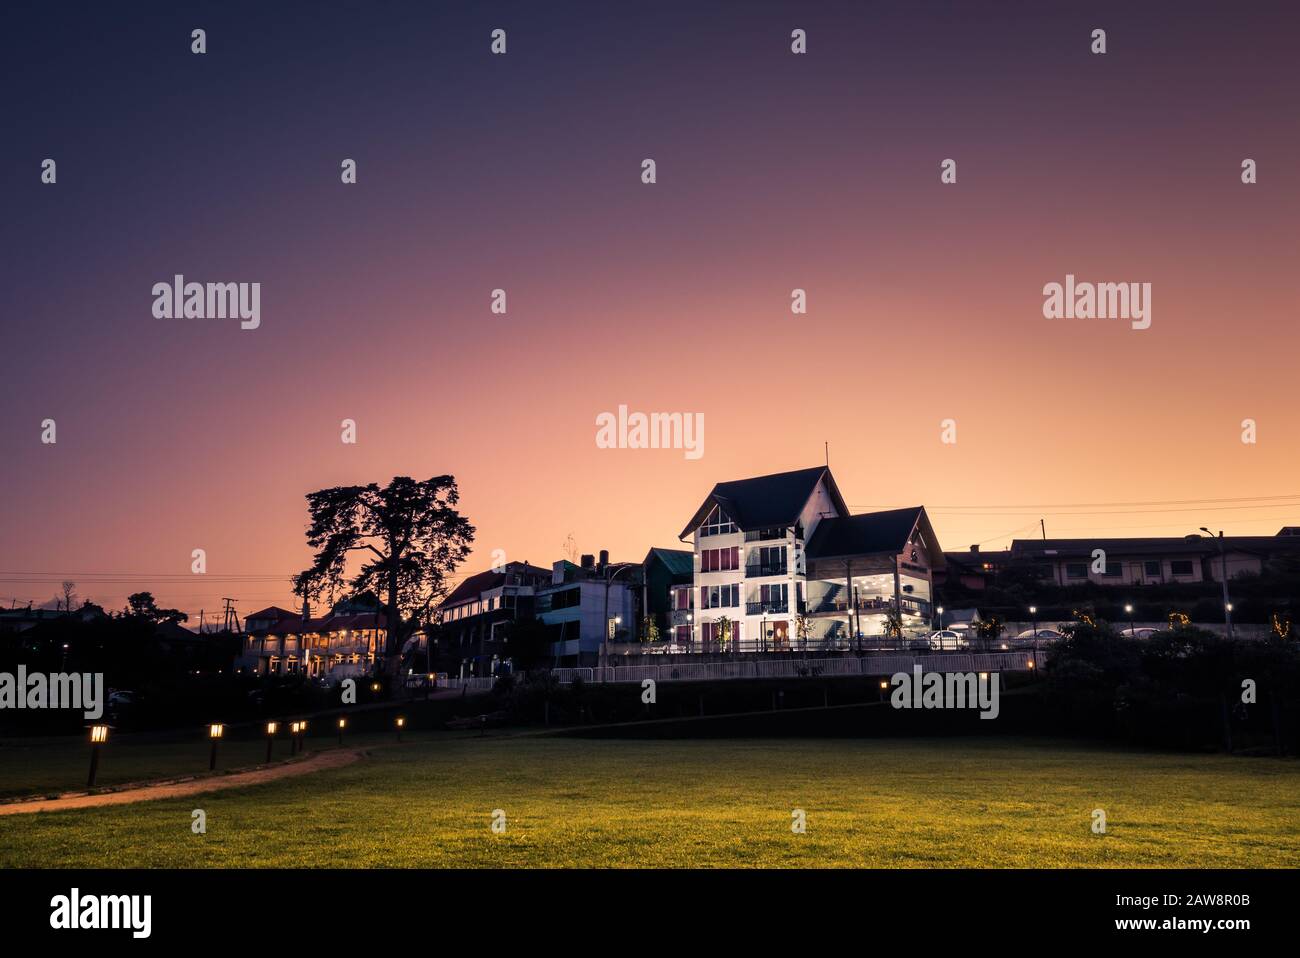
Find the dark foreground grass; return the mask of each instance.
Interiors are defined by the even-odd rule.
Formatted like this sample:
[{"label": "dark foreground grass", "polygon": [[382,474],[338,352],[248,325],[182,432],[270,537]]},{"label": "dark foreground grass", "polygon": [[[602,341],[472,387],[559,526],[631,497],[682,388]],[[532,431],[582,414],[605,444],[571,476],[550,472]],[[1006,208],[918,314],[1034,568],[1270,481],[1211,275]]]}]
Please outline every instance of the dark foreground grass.
[{"label": "dark foreground grass", "polygon": [[[440,736],[377,749],[371,759],[342,769],[212,795],[91,810],[0,817],[0,866],[169,867],[353,866],[994,867],[1295,867],[1300,864],[1300,764],[1287,760],[1148,753],[1009,740],[895,740],[597,741],[540,737],[486,738]],[[207,810],[207,835],[189,830],[194,807]],[[807,834],[791,833],[793,809],[807,814]],[[1105,810],[1107,834],[1092,833],[1092,811]],[[489,828],[495,808],[506,814],[504,835]]]},{"label": "dark foreground grass", "polygon": [[[0,800],[16,797],[49,796],[85,789],[91,748],[85,738],[70,739],[66,737],[3,742],[0,746]],[[206,738],[180,742],[143,742],[110,737],[109,743],[103,747],[96,782],[96,788],[118,786],[128,783],[208,774],[210,743]],[[264,764],[266,759],[266,739],[222,739],[218,754],[218,772]],[[369,733],[348,735],[348,744],[364,745],[393,742],[392,734]],[[274,744],[272,762],[289,759],[289,741],[282,736]],[[333,737],[321,736],[309,740],[309,748],[334,743]]]}]

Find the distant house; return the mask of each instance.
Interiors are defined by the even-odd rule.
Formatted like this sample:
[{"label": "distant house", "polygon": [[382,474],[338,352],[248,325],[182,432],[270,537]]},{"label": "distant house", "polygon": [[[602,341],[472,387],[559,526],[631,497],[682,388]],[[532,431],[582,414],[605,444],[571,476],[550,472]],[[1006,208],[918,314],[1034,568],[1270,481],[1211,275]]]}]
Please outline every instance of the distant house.
[{"label": "distant house", "polygon": [[939,617],[939,628],[972,635],[977,632],[982,620],[977,609],[973,608],[959,608],[957,609],[946,609]]},{"label": "distant house", "polygon": [[694,554],[690,551],[655,547],[650,549],[643,561],[643,585],[642,607],[645,615],[653,616],[661,634],[661,641],[684,648],[689,644],[693,608],[694,584]]},{"label": "distant house", "polygon": [[1287,535],[1285,527],[1277,536],[1230,536],[1220,540],[1214,537],[1194,535],[1181,537],[1014,540],[1009,551],[1008,564],[1035,567],[1040,577],[1062,587],[1086,583],[1131,586],[1177,583],[1220,582],[1225,576],[1229,579],[1245,574],[1259,574],[1268,561],[1278,559],[1300,560],[1300,537]]},{"label": "distant house", "polygon": [[34,608],[30,605],[22,608],[10,609],[0,609],[0,632],[24,632],[40,624],[70,619],[82,622],[90,622],[106,618],[106,614],[100,606],[87,602],[81,607],[69,613],[61,609]]},{"label": "distant house", "polygon": [[339,678],[366,673],[373,667],[377,654],[382,654],[386,633],[386,616],[380,611],[362,611],[341,601],[325,616],[314,618],[273,606],[246,616],[243,655],[237,665],[251,668],[261,675],[305,673],[310,676]]},{"label": "distant house", "polygon": [[550,570],[523,562],[509,562],[500,567],[466,577],[440,604],[436,616],[438,627],[428,632],[435,642],[434,669],[451,673],[460,677],[494,675],[507,659],[504,628],[509,622],[533,616],[537,590],[551,582]]}]

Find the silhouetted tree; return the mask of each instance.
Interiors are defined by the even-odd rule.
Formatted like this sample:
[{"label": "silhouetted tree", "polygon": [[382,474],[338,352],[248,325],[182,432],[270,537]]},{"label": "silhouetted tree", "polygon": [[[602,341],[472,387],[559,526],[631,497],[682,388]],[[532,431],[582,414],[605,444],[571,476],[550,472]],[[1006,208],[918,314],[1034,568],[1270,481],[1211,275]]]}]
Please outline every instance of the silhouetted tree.
[{"label": "silhouetted tree", "polygon": [[[422,481],[397,476],[385,487],[372,484],[329,488],[307,494],[310,520],[306,541],[317,551],[312,566],[294,578],[295,593],[312,601],[327,591],[333,594],[348,588],[357,593],[368,590],[385,597],[387,624],[381,670],[391,672],[398,668],[401,646],[417,627],[422,616],[446,593],[446,580],[467,555],[476,530],[456,509],[459,497],[455,478],[447,474]],[[349,578],[347,564],[349,553],[357,551],[371,553],[358,572]]]},{"label": "silhouetted tree", "polygon": [[154,597],[150,592],[144,591],[127,596],[128,607],[125,613],[127,616],[145,620],[155,625],[166,623],[178,623],[188,621],[188,615],[175,609],[164,609],[157,606]]}]

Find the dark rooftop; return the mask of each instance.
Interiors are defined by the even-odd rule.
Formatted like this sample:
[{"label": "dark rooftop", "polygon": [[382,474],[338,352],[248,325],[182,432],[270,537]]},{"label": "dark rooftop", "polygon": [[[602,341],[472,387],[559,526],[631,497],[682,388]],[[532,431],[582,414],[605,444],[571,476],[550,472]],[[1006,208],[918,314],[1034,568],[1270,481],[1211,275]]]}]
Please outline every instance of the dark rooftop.
[{"label": "dark rooftop", "polygon": [[792,525],[796,522],[820,480],[824,475],[837,511],[845,513],[849,512],[827,466],[812,468],[720,483],[716,485],[678,538],[683,539],[694,532],[706,519],[715,504],[720,506],[740,529],[745,531]]}]

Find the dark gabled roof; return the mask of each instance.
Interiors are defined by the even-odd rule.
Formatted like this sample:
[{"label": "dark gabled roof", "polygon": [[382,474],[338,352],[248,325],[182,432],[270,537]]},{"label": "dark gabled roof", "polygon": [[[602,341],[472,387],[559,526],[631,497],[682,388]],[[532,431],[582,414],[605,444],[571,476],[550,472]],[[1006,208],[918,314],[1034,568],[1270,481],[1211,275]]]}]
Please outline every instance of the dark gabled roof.
[{"label": "dark gabled roof", "polygon": [[652,547],[647,554],[643,564],[648,565],[654,558],[663,563],[670,576],[693,576],[694,568],[694,552],[687,550],[676,550],[657,547]]},{"label": "dark gabled roof", "polygon": [[820,480],[825,477],[829,493],[838,512],[846,515],[849,511],[828,468],[820,466],[812,468],[720,483],[716,484],[678,538],[683,539],[694,532],[705,520],[715,505],[719,505],[742,531],[792,525],[796,522]]},{"label": "dark gabled roof", "polygon": [[806,547],[807,556],[813,559],[884,553],[896,554],[903,551],[917,523],[925,514],[920,506],[879,512],[821,519]]},{"label": "dark gabled roof", "polygon": [[267,619],[273,622],[284,619],[297,617],[298,613],[278,607],[272,606],[257,612],[251,613],[245,616],[245,621]]},{"label": "dark gabled roof", "polygon": [[514,575],[531,573],[549,579],[551,570],[520,563],[509,563],[503,571],[488,570],[468,577],[464,580],[440,603],[440,607],[445,607],[476,598],[482,593],[499,587],[505,584],[507,575]]}]

